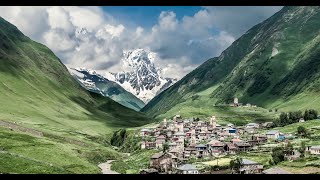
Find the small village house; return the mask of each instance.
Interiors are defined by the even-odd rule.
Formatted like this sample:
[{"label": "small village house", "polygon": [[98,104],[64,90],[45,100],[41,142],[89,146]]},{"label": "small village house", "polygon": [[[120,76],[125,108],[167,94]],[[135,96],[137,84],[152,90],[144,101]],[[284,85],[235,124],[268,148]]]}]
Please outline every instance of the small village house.
[{"label": "small village house", "polygon": [[271,128],[275,126],[276,125],[272,122],[266,122],[262,124],[262,127],[265,128]]},{"label": "small village house", "polygon": [[299,121],[299,123],[302,123],[306,121],[302,118],[300,118]]},{"label": "small village house", "polygon": [[189,147],[191,146],[187,147],[184,149],[183,156],[184,158],[188,158],[193,155],[196,155],[197,153],[197,149],[194,147]]},{"label": "small village house", "polygon": [[169,148],[169,150],[171,150],[177,147],[177,143],[173,142],[172,142],[168,144]]},{"label": "small village house", "polygon": [[232,128],[234,128],[234,124],[230,123],[229,124],[228,122],[227,127]]},{"label": "small village house", "polygon": [[236,129],[234,128],[226,128],[225,130],[228,135],[236,135]]},{"label": "small village house", "polygon": [[249,123],[244,127],[248,129],[253,128],[259,128],[259,124],[255,123]]},{"label": "small village house", "polygon": [[159,171],[160,172],[165,172],[172,171],[172,167],[175,166],[174,163],[174,161],[172,159],[172,155],[167,153],[162,153],[162,152],[153,155],[150,160],[150,168],[153,168]]},{"label": "small village house", "polygon": [[239,151],[249,151],[251,149],[251,145],[249,143],[242,141],[238,142],[235,142],[234,144],[237,148]]},{"label": "small village house", "polygon": [[265,135],[256,134],[252,136],[251,139],[251,140],[255,140],[259,143],[258,144],[266,143],[268,138],[267,137],[266,135]]},{"label": "small village house", "polygon": [[160,140],[156,140],[156,148],[158,149],[162,149],[163,148],[163,144],[166,142]]},{"label": "small village house", "polygon": [[207,133],[203,131],[201,131],[198,136],[198,138],[200,141],[203,140],[207,139]]},{"label": "small village house", "polygon": [[242,162],[241,166],[240,171],[242,174],[258,174],[262,173],[263,169],[263,165],[259,163],[246,159],[243,159]]},{"label": "small village house", "polygon": [[212,154],[210,155],[218,155],[223,153],[224,151],[224,147],[225,143],[223,143],[217,140],[213,140],[208,143],[207,144],[208,148],[208,152]]},{"label": "small village house", "polygon": [[242,140],[238,138],[234,138],[236,139],[233,139],[232,138],[231,143],[235,144],[237,142],[241,142]]},{"label": "small village house", "polygon": [[307,149],[308,152],[310,152],[310,154],[316,155],[320,155],[320,146],[309,146]]},{"label": "small village house", "polygon": [[202,157],[207,155],[207,146],[203,145],[204,144],[200,144],[194,147],[197,149],[197,155],[198,157]]},{"label": "small village house", "polygon": [[156,147],[156,142],[146,141],[142,141],[141,144],[141,149],[155,149]]},{"label": "small village house", "polygon": [[190,164],[187,164],[183,165],[177,168],[177,173],[180,174],[199,174],[199,171],[198,170],[194,165]]},{"label": "small village house", "polygon": [[278,138],[280,134],[281,133],[277,130],[271,130],[273,131],[268,131],[266,134],[267,138],[270,139],[274,139],[272,140],[278,139]]},{"label": "small village house", "polygon": [[140,136],[142,136],[142,137],[151,135],[151,132],[153,132],[149,129],[142,129],[140,132]]},{"label": "small village house", "polygon": [[236,154],[237,150],[237,148],[234,144],[230,143],[226,143],[223,148],[224,148],[224,151],[229,154]]}]

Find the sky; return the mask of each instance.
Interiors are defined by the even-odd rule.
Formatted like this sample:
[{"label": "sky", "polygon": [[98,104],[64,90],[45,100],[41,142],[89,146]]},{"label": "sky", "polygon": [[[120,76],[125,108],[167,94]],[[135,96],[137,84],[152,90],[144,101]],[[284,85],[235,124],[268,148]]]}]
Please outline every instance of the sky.
[{"label": "sky", "polygon": [[68,67],[83,67],[94,70],[102,74],[106,72],[119,72],[124,70],[121,61],[124,51],[142,48],[149,52],[155,53],[157,58],[154,62],[156,66],[162,68],[164,76],[179,79],[210,58],[218,56],[238,38],[253,26],[261,22],[271,16],[282,8],[278,6],[261,6],[257,7],[253,6],[226,7],[222,6],[210,7],[186,6],[138,6],[76,7],[69,6],[65,7],[56,6],[44,7],[17,7],[11,6],[9,7],[0,7],[0,16],[16,26],[28,37],[49,47],[61,60]]}]

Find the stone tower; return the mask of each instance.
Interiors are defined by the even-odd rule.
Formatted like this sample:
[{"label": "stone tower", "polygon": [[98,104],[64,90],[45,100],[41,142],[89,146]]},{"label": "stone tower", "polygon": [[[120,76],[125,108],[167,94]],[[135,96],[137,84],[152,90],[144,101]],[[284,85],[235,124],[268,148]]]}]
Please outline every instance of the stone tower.
[{"label": "stone tower", "polygon": [[213,115],[210,119],[210,125],[213,127],[211,128],[216,128],[216,117],[214,116]]}]

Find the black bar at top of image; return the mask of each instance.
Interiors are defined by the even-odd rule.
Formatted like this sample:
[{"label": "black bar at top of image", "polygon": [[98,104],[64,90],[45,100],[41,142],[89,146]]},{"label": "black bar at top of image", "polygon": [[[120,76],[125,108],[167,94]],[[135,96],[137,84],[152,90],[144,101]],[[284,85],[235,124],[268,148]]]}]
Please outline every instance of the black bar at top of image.
[{"label": "black bar at top of image", "polygon": [[239,6],[244,5],[242,6],[253,5],[260,5],[264,6],[269,5],[273,6],[296,5],[320,5],[320,0],[0,0],[0,5],[59,5],[74,5],[85,6],[89,5],[108,6],[156,6],[161,5],[161,6],[184,5],[190,6],[197,5],[207,5],[218,6],[235,5]]}]

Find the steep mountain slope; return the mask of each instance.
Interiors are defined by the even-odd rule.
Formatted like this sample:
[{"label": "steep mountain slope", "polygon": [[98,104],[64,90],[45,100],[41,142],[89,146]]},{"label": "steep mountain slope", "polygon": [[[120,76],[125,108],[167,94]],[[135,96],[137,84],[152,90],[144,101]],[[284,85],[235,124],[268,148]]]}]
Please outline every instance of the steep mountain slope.
[{"label": "steep mountain slope", "polygon": [[178,80],[171,78],[166,78],[161,76],[161,69],[156,67],[153,62],[155,61],[155,53],[148,52],[142,49],[136,49],[134,50],[124,52],[123,64],[123,68],[127,70],[122,72],[114,73],[106,73],[105,77],[110,80],[116,82],[120,85],[125,89],[135,95],[144,102],[146,103],[158,94],[169,87]]},{"label": "steep mountain slope", "polygon": [[79,83],[88,90],[102,95],[106,97],[108,97],[122,105],[134,110],[139,111],[145,104],[139,99],[135,96],[129,92],[123,89],[121,86],[114,82],[107,79],[93,71],[81,68],[77,68],[75,69],[71,68],[70,70],[69,68],[70,73],[74,76]]},{"label": "steep mountain slope", "polygon": [[320,36],[320,7],[284,7],[283,9],[263,22],[253,27],[237,40],[218,57],[210,59],[165,91],[160,94],[148,103],[141,111],[157,116],[161,114],[165,115],[169,111],[177,110],[187,106],[194,107],[194,104],[202,104],[204,109],[210,106],[210,110],[215,109],[215,105],[219,105],[232,102],[233,97],[238,97],[241,102],[255,104],[267,108],[277,108],[284,110],[311,108],[319,109],[320,71],[319,50]]},{"label": "steep mountain slope", "polygon": [[[2,19],[0,25],[0,37],[1,41],[0,46],[0,87],[2,104],[1,109],[1,113],[8,117],[11,113],[21,118],[26,116],[30,111],[30,115],[38,115],[43,118],[48,116],[48,119],[60,118],[62,117],[70,119],[83,119],[84,117],[102,120],[106,123],[112,121],[111,125],[117,124],[117,120],[121,124],[140,124],[134,121],[143,116],[141,113],[136,113],[118,104],[108,98],[104,98],[104,103],[109,103],[118,109],[119,116],[110,116],[108,108],[102,111],[98,110],[103,103],[99,98],[99,104],[93,95],[80,86],[69,73],[67,69],[53,53],[49,49],[42,45],[29,39],[21,33],[18,29]],[[119,118],[125,112],[129,112],[125,114],[132,114],[132,118],[124,119]],[[91,107],[92,112],[89,111],[86,106]],[[46,106],[41,106],[44,102]],[[140,123],[143,124],[143,119]],[[58,121],[58,124],[62,123]]]},{"label": "steep mountain slope", "polygon": [[[112,158],[118,158],[122,156],[112,149],[108,143],[108,137],[114,129],[141,126],[151,120],[143,114],[127,108],[110,99],[95,93],[89,92],[79,85],[60,61],[48,48],[25,36],[14,26],[0,17],[0,120],[14,123],[18,126],[44,132],[41,138],[25,133],[18,132],[14,133],[7,129],[0,123],[0,173],[12,173],[21,172],[20,168],[24,168],[36,173],[46,169],[62,169],[69,173],[99,173],[97,163]],[[73,143],[75,140],[88,144],[84,147]],[[34,164],[38,164],[40,169],[29,170]],[[23,164],[15,165],[19,158]]]}]

